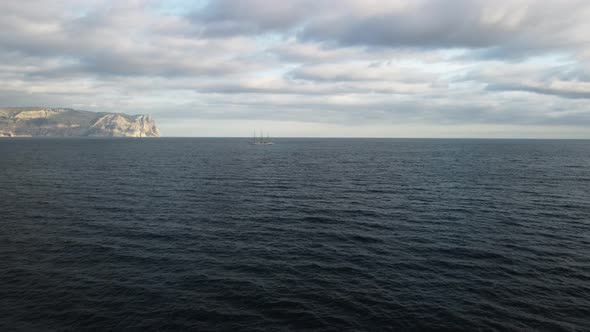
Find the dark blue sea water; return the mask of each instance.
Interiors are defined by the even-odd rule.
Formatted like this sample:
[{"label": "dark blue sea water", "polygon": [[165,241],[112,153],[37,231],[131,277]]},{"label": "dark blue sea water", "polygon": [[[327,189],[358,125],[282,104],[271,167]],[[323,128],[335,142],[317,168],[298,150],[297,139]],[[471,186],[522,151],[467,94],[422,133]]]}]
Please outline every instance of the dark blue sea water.
[{"label": "dark blue sea water", "polygon": [[271,331],[288,330],[376,331],[383,330],[590,330],[590,141],[542,140],[278,139],[273,146],[253,146],[243,139],[162,139],[3,139],[0,143],[0,330],[227,330]]}]

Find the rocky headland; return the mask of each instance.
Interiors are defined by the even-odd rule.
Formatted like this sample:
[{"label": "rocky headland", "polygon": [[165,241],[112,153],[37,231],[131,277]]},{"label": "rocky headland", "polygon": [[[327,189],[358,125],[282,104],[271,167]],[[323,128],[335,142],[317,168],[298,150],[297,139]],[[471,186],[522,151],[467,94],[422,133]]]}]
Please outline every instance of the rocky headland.
[{"label": "rocky headland", "polygon": [[100,113],[63,108],[54,108],[32,107],[30,108],[0,108],[0,137],[118,137],[159,137],[160,134],[152,117],[148,115],[129,115],[118,113]]}]

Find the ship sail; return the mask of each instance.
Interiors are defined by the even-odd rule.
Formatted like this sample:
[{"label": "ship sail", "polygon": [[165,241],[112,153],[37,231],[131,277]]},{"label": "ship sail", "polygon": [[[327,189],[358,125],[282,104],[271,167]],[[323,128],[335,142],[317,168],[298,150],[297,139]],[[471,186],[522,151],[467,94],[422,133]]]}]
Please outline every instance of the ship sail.
[{"label": "ship sail", "polygon": [[255,130],[253,134],[252,144],[257,145],[270,145],[274,144],[272,141],[268,132],[266,134],[266,138],[263,131],[260,131],[260,137],[258,137],[256,130]]}]

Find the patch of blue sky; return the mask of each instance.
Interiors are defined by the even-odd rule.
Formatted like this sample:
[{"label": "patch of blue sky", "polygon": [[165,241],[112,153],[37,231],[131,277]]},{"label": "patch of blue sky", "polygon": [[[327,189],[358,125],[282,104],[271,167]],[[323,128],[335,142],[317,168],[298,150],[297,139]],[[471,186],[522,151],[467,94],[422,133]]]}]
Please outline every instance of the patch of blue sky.
[{"label": "patch of blue sky", "polygon": [[527,63],[543,65],[550,66],[558,66],[572,64],[576,62],[572,55],[566,52],[554,52],[550,53],[541,55],[533,56],[527,59]]},{"label": "patch of blue sky", "polygon": [[159,14],[180,16],[189,14],[193,12],[197,11],[205,7],[209,2],[209,0],[168,0],[164,1],[158,1],[152,8],[152,10]]}]

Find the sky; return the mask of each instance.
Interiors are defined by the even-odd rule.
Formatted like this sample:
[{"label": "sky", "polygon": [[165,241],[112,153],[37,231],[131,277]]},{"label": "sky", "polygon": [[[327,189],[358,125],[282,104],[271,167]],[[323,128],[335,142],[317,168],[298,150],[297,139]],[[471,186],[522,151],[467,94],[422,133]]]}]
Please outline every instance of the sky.
[{"label": "sky", "polygon": [[150,0],[50,0],[1,0],[0,5],[0,106],[32,106],[65,107],[92,111],[152,114],[164,136],[250,136],[253,130],[262,130],[276,137],[443,137],[590,138],[590,1],[584,0],[225,0],[164,1]]}]

